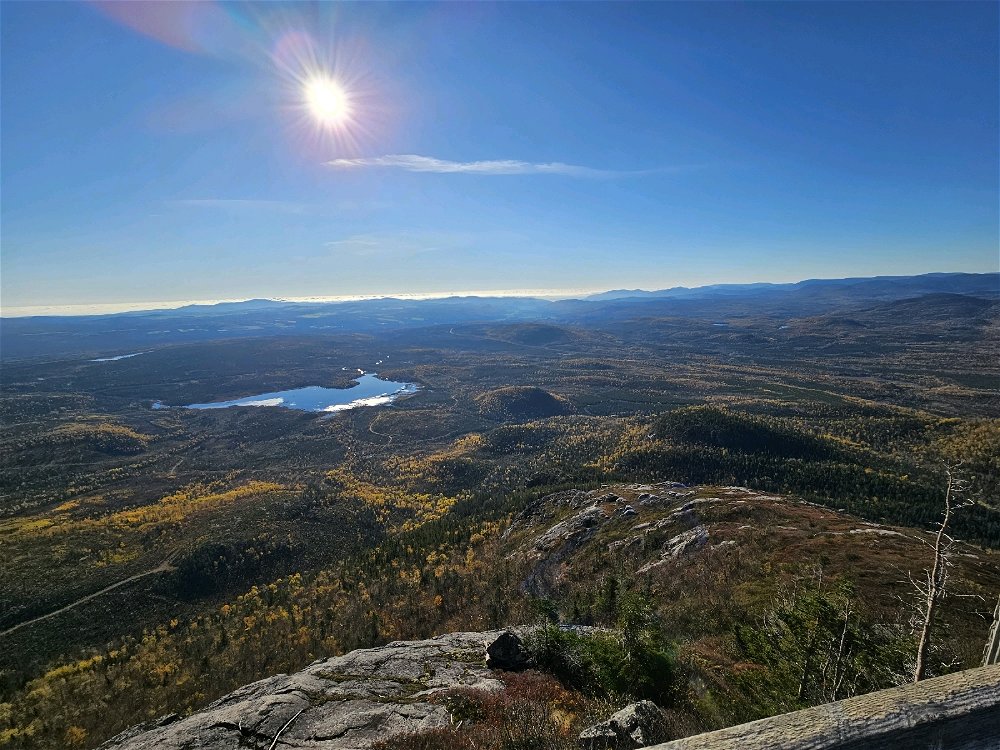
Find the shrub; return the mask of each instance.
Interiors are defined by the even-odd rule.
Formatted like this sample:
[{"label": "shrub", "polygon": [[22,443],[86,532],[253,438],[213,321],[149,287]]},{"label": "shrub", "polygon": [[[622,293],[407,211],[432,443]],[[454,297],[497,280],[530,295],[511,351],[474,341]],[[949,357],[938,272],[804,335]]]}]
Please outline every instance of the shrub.
[{"label": "shrub", "polygon": [[494,691],[467,688],[446,691],[433,698],[448,709],[456,726],[395,737],[376,744],[372,750],[570,750],[576,747],[576,738],[585,722],[592,719],[598,704],[567,689],[551,676],[532,671],[521,673],[506,673],[501,676],[504,690]]},{"label": "shrub", "polygon": [[606,631],[577,631],[550,624],[542,626],[528,638],[528,649],[536,665],[556,677],[567,686],[592,696],[608,698],[649,699],[661,705],[668,705],[674,701],[677,689],[676,661],[673,647],[663,638],[650,606],[640,595],[632,594],[622,597],[619,603],[617,628]]},{"label": "shrub", "polygon": [[823,588],[814,581],[806,581],[805,585],[779,601],[760,623],[740,625],[736,630],[737,645],[747,659],[765,668],[745,671],[738,679],[747,695],[754,696],[757,714],[767,715],[846,698],[901,684],[909,679],[912,659],[912,644],[903,627],[873,620],[863,601],[847,582],[841,581]]}]

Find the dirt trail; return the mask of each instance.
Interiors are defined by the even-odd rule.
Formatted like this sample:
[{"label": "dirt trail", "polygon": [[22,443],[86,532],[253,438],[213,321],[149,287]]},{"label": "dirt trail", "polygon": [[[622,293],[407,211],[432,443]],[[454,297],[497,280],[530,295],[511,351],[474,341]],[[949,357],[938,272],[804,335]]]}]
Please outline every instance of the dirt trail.
[{"label": "dirt trail", "polygon": [[383,447],[388,447],[393,441],[394,435],[379,432],[373,428],[381,415],[376,415],[370,422],[368,428],[370,433],[377,436],[388,438],[388,440],[384,443]]},{"label": "dirt trail", "polygon": [[176,553],[174,553],[154,568],[128,577],[91,594],[85,596],[59,609],[29,620],[20,623],[0,632],[0,637],[10,634],[22,628],[61,614],[97,597],[138,579],[154,574],[170,572],[176,569],[171,562]]}]

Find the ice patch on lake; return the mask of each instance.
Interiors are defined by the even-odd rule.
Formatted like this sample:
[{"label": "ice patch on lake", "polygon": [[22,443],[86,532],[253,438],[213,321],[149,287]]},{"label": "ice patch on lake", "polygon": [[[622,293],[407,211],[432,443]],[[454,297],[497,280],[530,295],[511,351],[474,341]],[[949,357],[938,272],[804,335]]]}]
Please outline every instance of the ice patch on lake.
[{"label": "ice patch on lake", "polygon": [[245,406],[260,407],[275,406],[279,406],[284,403],[284,399],[281,396],[276,398],[258,400],[243,401],[238,405]]},{"label": "ice patch on lake", "polygon": [[357,399],[346,404],[337,404],[326,407],[323,411],[328,412],[336,412],[348,410],[361,407],[382,405],[392,403],[396,398],[396,394],[387,394],[367,398]]}]

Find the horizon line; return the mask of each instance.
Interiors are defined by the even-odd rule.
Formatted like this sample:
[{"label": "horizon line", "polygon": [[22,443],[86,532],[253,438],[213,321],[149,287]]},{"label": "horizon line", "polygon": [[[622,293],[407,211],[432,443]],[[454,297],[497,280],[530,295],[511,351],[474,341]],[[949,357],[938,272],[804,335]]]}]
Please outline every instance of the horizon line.
[{"label": "horizon line", "polygon": [[413,301],[473,297],[514,298],[530,298],[554,301],[576,299],[619,291],[650,293],[682,288],[693,289],[722,286],[781,285],[793,285],[809,281],[919,277],[937,275],[1000,275],[1000,271],[934,271],[915,274],[876,274],[867,276],[813,277],[791,281],[714,282],[689,286],[658,287],[651,289],[618,287],[613,289],[603,288],[536,288],[397,293],[382,293],[342,295],[280,296],[254,296],[226,298],[97,303],[50,304],[19,306],[0,306],[0,318],[104,316],[135,312],[151,312],[175,310],[191,306],[211,306],[223,304],[234,304],[258,300],[299,304],[330,304],[391,299]]},{"label": "horizon line", "polygon": [[254,296],[231,298],[194,299],[135,302],[54,304],[21,306],[0,306],[0,318],[45,317],[80,317],[90,315],[111,315],[132,312],[150,312],[175,310],[191,306],[208,306],[243,303],[257,300],[298,304],[329,304],[391,299],[417,301],[458,297],[485,297],[555,299],[572,299],[606,291],[599,289],[574,288],[570,289],[508,289],[399,293],[380,293],[345,295],[280,296]]}]

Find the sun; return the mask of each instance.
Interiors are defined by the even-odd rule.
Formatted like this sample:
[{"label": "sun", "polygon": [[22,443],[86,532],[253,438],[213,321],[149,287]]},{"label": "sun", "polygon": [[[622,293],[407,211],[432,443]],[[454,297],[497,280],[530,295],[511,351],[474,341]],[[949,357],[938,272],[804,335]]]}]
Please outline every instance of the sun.
[{"label": "sun", "polygon": [[319,74],[307,80],[304,85],[303,90],[305,101],[311,115],[320,126],[330,128],[342,125],[349,119],[351,113],[350,100],[344,89],[334,79]]}]

